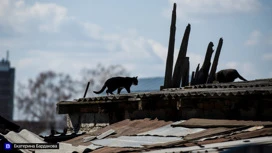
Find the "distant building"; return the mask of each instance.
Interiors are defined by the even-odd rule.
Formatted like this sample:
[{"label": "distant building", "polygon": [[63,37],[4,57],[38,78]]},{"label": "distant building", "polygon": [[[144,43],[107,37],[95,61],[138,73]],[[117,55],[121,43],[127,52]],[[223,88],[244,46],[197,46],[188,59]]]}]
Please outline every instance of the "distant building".
[{"label": "distant building", "polygon": [[11,120],[13,119],[13,115],[14,97],[14,88],[15,72],[15,68],[11,68],[10,65],[10,63],[8,59],[9,54],[7,50],[7,55],[6,59],[3,58],[0,62],[0,115],[9,120]]}]

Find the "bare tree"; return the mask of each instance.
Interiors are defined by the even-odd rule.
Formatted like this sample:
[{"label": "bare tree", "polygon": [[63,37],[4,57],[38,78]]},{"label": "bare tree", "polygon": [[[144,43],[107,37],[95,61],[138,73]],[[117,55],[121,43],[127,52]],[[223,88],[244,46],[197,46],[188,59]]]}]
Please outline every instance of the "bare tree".
[{"label": "bare tree", "polygon": [[75,83],[70,76],[60,73],[56,73],[52,71],[47,71],[39,74],[37,78],[33,80],[34,79],[29,79],[28,84],[24,84],[18,83],[18,90],[16,94],[16,99],[18,104],[18,108],[23,114],[27,120],[42,121],[46,122],[52,126],[56,126],[55,122],[58,124],[65,123],[64,115],[60,115],[56,113],[56,103],[62,100],[67,100],[72,98],[76,93],[75,87]]},{"label": "bare tree", "polygon": [[87,84],[87,82],[90,82],[90,86],[89,91],[87,94],[87,96],[92,96],[94,95],[93,92],[89,92],[91,91],[101,89],[106,80],[112,77],[121,76],[129,76],[129,74],[125,68],[120,65],[111,65],[107,67],[103,66],[102,64],[98,64],[95,69],[86,69],[86,68],[81,70],[81,74],[82,78],[80,82],[80,83],[82,87],[81,92],[83,96],[83,94]]},{"label": "bare tree", "polygon": [[84,92],[88,81],[90,81],[90,87],[88,95],[93,95],[91,90],[101,88],[104,83],[108,78],[116,76],[129,76],[128,72],[120,65],[113,65],[106,67],[100,64],[99,63],[95,69],[82,69],[81,74],[82,78],[78,81],[73,80],[69,75],[61,73],[57,73],[52,71],[43,72],[38,75],[36,79],[29,79],[28,83],[24,84],[20,83],[18,85],[18,89],[16,93],[17,106],[19,111],[26,120],[35,121],[40,121],[48,123],[47,126],[66,125],[65,115],[61,115],[56,113],[56,103],[60,101],[66,100],[70,100],[78,98],[82,96]]}]

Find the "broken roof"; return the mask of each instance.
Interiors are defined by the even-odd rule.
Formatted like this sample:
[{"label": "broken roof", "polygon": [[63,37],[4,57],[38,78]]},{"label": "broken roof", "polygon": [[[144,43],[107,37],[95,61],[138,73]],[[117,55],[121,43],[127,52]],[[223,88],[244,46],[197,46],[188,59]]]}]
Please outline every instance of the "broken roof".
[{"label": "broken roof", "polygon": [[[268,143],[272,145],[272,127],[271,129],[272,122],[252,121],[227,120],[193,119],[175,122],[166,122],[161,120],[141,119],[139,120],[126,120],[112,124],[95,132],[87,134],[64,142],[66,143],[70,143],[76,146],[81,145],[89,146],[92,145],[100,147],[92,152],[125,152],[127,151],[144,152],[152,151],[157,152],[161,150],[162,152],[167,151],[182,151],[187,150],[192,151],[197,150],[214,149],[213,145],[223,148],[228,148],[244,144]],[[211,122],[214,126],[210,127],[206,126],[205,128],[201,126],[203,122]],[[234,124],[235,126],[226,127],[223,123]],[[194,127],[184,127],[183,125],[188,125],[193,123]],[[105,137],[101,139],[97,139],[100,135],[104,135]],[[139,126],[144,129],[140,131]],[[92,139],[85,139],[92,137]],[[218,144],[222,143],[222,145]],[[198,146],[205,146],[201,147]]]}]

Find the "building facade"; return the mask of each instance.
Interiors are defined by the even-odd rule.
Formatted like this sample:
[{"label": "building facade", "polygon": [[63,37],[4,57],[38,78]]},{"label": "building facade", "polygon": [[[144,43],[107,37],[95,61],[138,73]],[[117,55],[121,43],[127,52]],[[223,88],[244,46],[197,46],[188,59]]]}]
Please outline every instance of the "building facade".
[{"label": "building facade", "polygon": [[13,115],[14,99],[14,90],[15,72],[15,68],[10,67],[10,63],[8,59],[8,51],[7,53],[7,58],[5,59],[3,58],[0,62],[0,115],[5,118],[11,120],[13,119]]}]

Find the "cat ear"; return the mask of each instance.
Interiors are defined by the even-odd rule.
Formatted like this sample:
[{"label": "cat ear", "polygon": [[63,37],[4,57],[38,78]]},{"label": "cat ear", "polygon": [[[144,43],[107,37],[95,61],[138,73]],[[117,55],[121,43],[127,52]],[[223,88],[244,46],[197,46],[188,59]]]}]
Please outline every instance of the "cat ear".
[{"label": "cat ear", "polygon": [[134,77],[137,79],[138,77],[139,76]]}]

